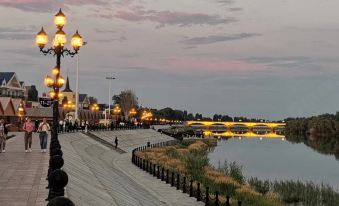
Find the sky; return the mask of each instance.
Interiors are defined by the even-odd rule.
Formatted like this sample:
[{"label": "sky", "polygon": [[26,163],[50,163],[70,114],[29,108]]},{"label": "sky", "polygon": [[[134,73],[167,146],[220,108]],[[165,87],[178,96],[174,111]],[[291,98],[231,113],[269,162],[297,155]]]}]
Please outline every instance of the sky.
[{"label": "sky", "polygon": [[[216,113],[274,120],[290,117],[309,116],[325,113],[333,113],[339,110],[339,40],[339,1],[335,0],[156,0],[70,0],[66,1],[50,0],[0,0],[0,14],[2,21],[0,28],[0,71],[15,71],[20,79],[28,85],[35,84],[41,93],[49,91],[43,85],[44,76],[50,73],[55,64],[55,57],[42,55],[34,42],[35,35],[43,26],[51,39],[56,30],[53,24],[53,16],[61,7],[69,20],[64,29],[69,39],[77,28],[88,44],[81,49],[79,54],[80,70],[80,92],[97,97],[100,102],[108,103],[108,83],[105,76],[114,76],[118,78],[112,82],[112,92],[117,93],[125,89],[134,90],[142,106],[158,108],[170,107],[211,116]],[[75,89],[76,58],[65,57],[62,61],[62,75],[70,77],[72,89]]]}]

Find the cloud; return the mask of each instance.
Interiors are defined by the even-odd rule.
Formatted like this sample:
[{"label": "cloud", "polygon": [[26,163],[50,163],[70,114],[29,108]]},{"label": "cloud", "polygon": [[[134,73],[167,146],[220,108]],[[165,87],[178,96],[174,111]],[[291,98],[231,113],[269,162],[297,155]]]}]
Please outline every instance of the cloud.
[{"label": "cloud", "polygon": [[265,56],[261,56],[259,57],[251,57],[244,59],[248,62],[253,63],[262,63],[270,66],[284,68],[289,68],[300,67],[304,65],[314,63],[319,61],[320,60],[315,61],[315,60],[309,57],[303,56],[293,56],[281,57]]},{"label": "cloud", "polygon": [[111,42],[115,41],[122,42],[126,41],[128,39],[124,36],[122,36],[118,38],[103,39],[98,39],[95,41],[100,42]]},{"label": "cloud", "polygon": [[113,14],[100,14],[97,16],[104,18],[112,19],[113,18],[118,18],[123,20],[135,22],[148,21],[159,23],[161,25],[157,27],[168,25],[190,26],[195,25],[215,25],[231,23],[236,21],[234,18],[230,17],[225,18],[218,15],[212,15],[201,13],[176,12],[168,11],[170,10],[161,11],[149,10],[145,10],[141,7],[136,7],[130,10],[120,10]]},{"label": "cloud", "polygon": [[235,0],[213,0],[216,2],[223,5],[231,5],[235,3]]},{"label": "cloud", "polygon": [[229,8],[229,11],[234,11],[232,12],[241,11],[243,10],[243,8],[235,7],[233,8]]},{"label": "cloud", "polygon": [[266,65],[258,63],[248,63],[242,60],[233,60],[213,59],[191,58],[177,58],[169,61],[169,64],[170,68],[174,68],[180,70],[184,70],[205,71],[252,71],[264,70],[266,69]]},{"label": "cloud", "polygon": [[19,40],[34,39],[36,31],[38,30],[38,28],[34,26],[27,26],[25,27],[18,27],[14,28],[8,27],[0,27],[0,39],[7,40]]},{"label": "cloud", "polygon": [[97,33],[116,33],[116,30],[102,29],[96,28],[95,31]]},{"label": "cloud", "polygon": [[15,8],[26,11],[39,12],[48,12],[55,11],[56,8],[68,8],[66,7],[71,6],[96,5],[109,5],[108,1],[104,0],[70,0],[66,1],[48,0],[0,0],[0,6]]},{"label": "cloud", "polygon": [[224,35],[213,35],[205,37],[201,37],[187,38],[181,41],[184,43],[188,45],[198,45],[211,44],[219,42],[233,41],[238,40],[254,37],[261,36],[261,34],[255,33],[238,33],[240,34]]}]

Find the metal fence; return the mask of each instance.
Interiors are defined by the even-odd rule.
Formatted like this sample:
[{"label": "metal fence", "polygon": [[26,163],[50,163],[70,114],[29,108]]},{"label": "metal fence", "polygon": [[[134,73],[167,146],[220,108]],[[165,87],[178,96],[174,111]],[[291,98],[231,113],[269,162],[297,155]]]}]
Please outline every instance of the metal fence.
[{"label": "metal fence", "polygon": [[[225,201],[221,201],[221,196],[218,191],[210,191],[209,187],[203,187],[201,183],[196,181],[189,177],[164,167],[160,165],[155,164],[148,160],[140,157],[136,155],[136,152],[154,148],[164,147],[174,145],[179,143],[179,140],[172,140],[170,141],[162,142],[136,148],[132,151],[132,163],[139,167],[139,168],[152,175],[156,178],[169,184],[173,187],[176,187],[176,189],[188,194],[192,197],[196,198],[197,200],[205,203],[205,206],[231,206],[231,196],[224,197]],[[238,206],[242,205],[241,201],[238,201]]]}]

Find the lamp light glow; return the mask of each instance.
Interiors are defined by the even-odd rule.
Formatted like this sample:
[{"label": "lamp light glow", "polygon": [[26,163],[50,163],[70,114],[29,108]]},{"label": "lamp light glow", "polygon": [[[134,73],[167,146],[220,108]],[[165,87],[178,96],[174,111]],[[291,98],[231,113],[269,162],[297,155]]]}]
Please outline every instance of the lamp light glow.
[{"label": "lamp light glow", "polygon": [[59,29],[63,28],[63,27],[67,22],[66,17],[62,11],[61,8],[57,14],[56,14],[54,18],[54,22],[58,29],[59,27]]},{"label": "lamp light glow", "polygon": [[78,32],[78,29],[75,34],[72,36],[71,40],[71,44],[73,47],[75,51],[78,51],[79,50],[82,45],[83,47],[83,40],[81,36]]},{"label": "lamp light glow", "polygon": [[46,33],[43,28],[43,26],[41,30],[36,36],[36,44],[40,47],[38,48],[43,49],[48,42],[48,37]]}]

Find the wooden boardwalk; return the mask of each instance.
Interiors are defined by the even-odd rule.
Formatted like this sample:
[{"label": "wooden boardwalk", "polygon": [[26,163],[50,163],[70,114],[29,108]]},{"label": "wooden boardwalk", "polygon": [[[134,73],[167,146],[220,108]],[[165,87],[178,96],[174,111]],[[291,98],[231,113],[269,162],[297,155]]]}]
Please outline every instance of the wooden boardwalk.
[{"label": "wooden boardwalk", "polygon": [[17,136],[7,141],[6,153],[0,153],[0,206],[38,206],[46,205],[45,200],[48,194],[48,190],[44,188],[47,186],[47,181],[45,180],[47,173],[49,157],[49,153],[41,153],[39,147],[39,139],[36,134],[33,137],[32,153],[24,153],[24,140],[23,133],[16,133]]}]

